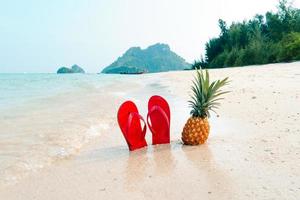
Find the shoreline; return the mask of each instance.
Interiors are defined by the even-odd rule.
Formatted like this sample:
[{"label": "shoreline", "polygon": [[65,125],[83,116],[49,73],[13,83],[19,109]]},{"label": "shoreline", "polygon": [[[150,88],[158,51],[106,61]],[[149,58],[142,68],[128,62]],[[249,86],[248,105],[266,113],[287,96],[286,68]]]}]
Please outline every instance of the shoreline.
[{"label": "shoreline", "polygon": [[[107,114],[107,128],[98,138],[87,145],[74,157],[61,161],[28,176],[15,185],[0,188],[0,199],[121,199],[199,199],[199,197],[206,199],[297,199],[300,195],[299,181],[300,171],[299,163],[300,137],[300,128],[297,122],[300,117],[299,101],[300,97],[300,69],[297,62],[287,64],[275,64],[271,66],[231,68],[217,69],[211,70],[211,78],[216,79],[229,76],[232,81],[227,88],[233,92],[226,95],[221,107],[218,111],[219,117],[214,115],[210,121],[212,129],[210,136],[206,144],[199,146],[182,146],[180,140],[181,130],[189,115],[188,103],[190,86],[190,82],[193,78],[193,71],[180,71],[155,74],[147,74],[134,77],[126,78],[126,84],[141,85],[125,94],[119,93],[124,90],[124,85],[119,85],[114,88],[117,95],[104,110]],[[151,94],[163,95],[169,101],[171,109],[171,144],[151,146],[130,153],[117,124],[116,117],[118,106],[124,99],[133,99],[137,105],[142,115],[146,114],[147,101]],[[147,130],[147,142],[151,142],[151,133]]]},{"label": "shoreline", "polygon": [[[110,123],[115,120],[110,115],[110,113],[106,113],[104,108],[111,110],[115,108],[111,106],[111,102],[118,103],[123,97],[117,93],[121,90],[115,83],[105,84],[105,87],[93,88],[86,90],[72,90],[62,94],[56,94],[53,96],[31,100],[24,105],[19,105],[11,109],[7,109],[2,112],[0,126],[2,132],[12,133],[8,136],[4,135],[1,142],[3,145],[1,150],[4,156],[14,153],[15,159],[5,163],[0,166],[0,188],[12,186],[28,176],[51,167],[61,161],[68,160],[77,156],[81,150],[95,139],[99,138],[103,132],[106,132]],[[17,153],[12,147],[13,144],[20,144]],[[31,134],[29,139],[34,141],[27,141],[26,134]],[[29,142],[33,143],[29,146],[21,146]],[[13,140],[18,137],[20,137],[20,140]],[[132,83],[137,88],[138,84]],[[100,108],[97,110],[93,109],[96,107]],[[100,116],[103,120],[98,120]]]}]

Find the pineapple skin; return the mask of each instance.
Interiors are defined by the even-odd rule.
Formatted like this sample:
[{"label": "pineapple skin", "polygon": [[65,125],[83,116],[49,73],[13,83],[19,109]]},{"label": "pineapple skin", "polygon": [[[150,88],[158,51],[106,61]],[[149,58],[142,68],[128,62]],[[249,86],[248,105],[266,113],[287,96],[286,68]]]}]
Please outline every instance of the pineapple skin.
[{"label": "pineapple skin", "polygon": [[207,140],[210,130],[210,126],[207,118],[195,117],[190,117],[186,123],[183,129],[182,136],[182,140],[185,145],[197,145],[202,144]]}]

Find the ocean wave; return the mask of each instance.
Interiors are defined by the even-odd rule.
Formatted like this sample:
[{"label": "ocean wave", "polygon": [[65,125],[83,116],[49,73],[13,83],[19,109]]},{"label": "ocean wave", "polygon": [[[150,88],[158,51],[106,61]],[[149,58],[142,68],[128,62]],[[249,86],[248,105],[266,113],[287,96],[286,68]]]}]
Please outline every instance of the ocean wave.
[{"label": "ocean wave", "polygon": [[[37,171],[59,160],[71,158],[79,152],[85,145],[94,140],[101,137],[101,133],[109,129],[109,123],[111,119],[106,117],[104,110],[110,106],[109,100],[105,103],[100,100],[108,98],[109,94],[105,88],[114,81],[108,77],[102,78],[102,76],[96,75],[83,76],[77,79],[76,76],[59,76],[51,74],[47,75],[42,75],[10,75],[10,78],[0,76],[0,81],[2,84],[6,80],[13,80],[18,79],[15,86],[6,87],[2,85],[0,90],[6,92],[6,99],[0,103],[0,166],[0,184],[14,184],[23,177],[32,172]],[[24,81],[25,89],[20,86]],[[12,84],[12,81],[8,81],[7,85]],[[0,95],[5,96],[2,92]],[[65,80],[61,81],[61,77]]]}]

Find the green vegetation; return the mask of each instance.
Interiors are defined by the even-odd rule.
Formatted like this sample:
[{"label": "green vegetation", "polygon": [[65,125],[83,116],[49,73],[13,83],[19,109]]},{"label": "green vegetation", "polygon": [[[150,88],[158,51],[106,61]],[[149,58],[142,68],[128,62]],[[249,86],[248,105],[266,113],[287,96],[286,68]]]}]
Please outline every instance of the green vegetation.
[{"label": "green vegetation", "polygon": [[246,21],[234,23],[228,27],[225,21],[219,19],[219,25],[221,32],[219,37],[211,39],[206,43],[205,49],[206,51],[205,58],[195,62],[192,67],[194,69],[200,66],[203,68],[218,68],[234,66],[240,66],[281,62],[286,62],[300,60],[300,9],[295,8],[286,0],[280,0],[279,3],[277,13],[269,12],[264,15],[256,15],[253,19]]},{"label": "green vegetation", "polygon": [[214,110],[217,109],[220,105],[219,101],[223,99],[225,99],[220,97],[224,94],[229,93],[229,91],[222,91],[221,88],[229,83],[228,78],[228,77],[222,80],[218,80],[211,82],[210,81],[209,74],[208,70],[204,70],[206,71],[199,69],[201,70],[197,70],[197,73],[191,89],[192,89],[193,92],[191,96],[192,100],[190,101],[189,102],[192,109],[190,113],[193,117],[199,117],[203,118],[210,117],[209,111],[217,112]]},{"label": "green vegetation", "polygon": [[120,57],[114,62],[103,70],[102,73],[116,73],[129,74],[154,72],[158,72],[174,70],[182,70],[188,68],[190,68],[190,64],[189,64],[182,58],[172,51],[171,51],[169,46],[166,44],[162,44],[158,43],[151,46],[145,49],[141,49],[140,47],[132,47],[125,52],[122,57]]}]

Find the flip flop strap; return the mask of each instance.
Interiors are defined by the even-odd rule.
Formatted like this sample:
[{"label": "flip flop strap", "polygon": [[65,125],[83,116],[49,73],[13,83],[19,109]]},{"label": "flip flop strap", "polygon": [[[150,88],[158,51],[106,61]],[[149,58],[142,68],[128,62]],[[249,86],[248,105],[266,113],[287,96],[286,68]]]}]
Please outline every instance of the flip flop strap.
[{"label": "flip flop strap", "polygon": [[162,114],[165,119],[168,126],[169,128],[170,126],[170,124],[169,119],[165,111],[159,106],[155,106],[157,105],[153,106],[150,110],[147,115],[147,122],[148,126],[153,134],[154,132],[155,134],[154,128],[153,130],[152,126],[149,121],[150,116],[154,111],[158,111]]},{"label": "flip flop strap", "polygon": [[128,118],[126,132],[128,135],[129,129],[131,126],[133,118],[136,117],[141,120],[144,124],[144,126],[142,132],[142,136],[145,137],[146,131],[146,125],[145,121],[142,116],[135,112],[130,112]]}]

